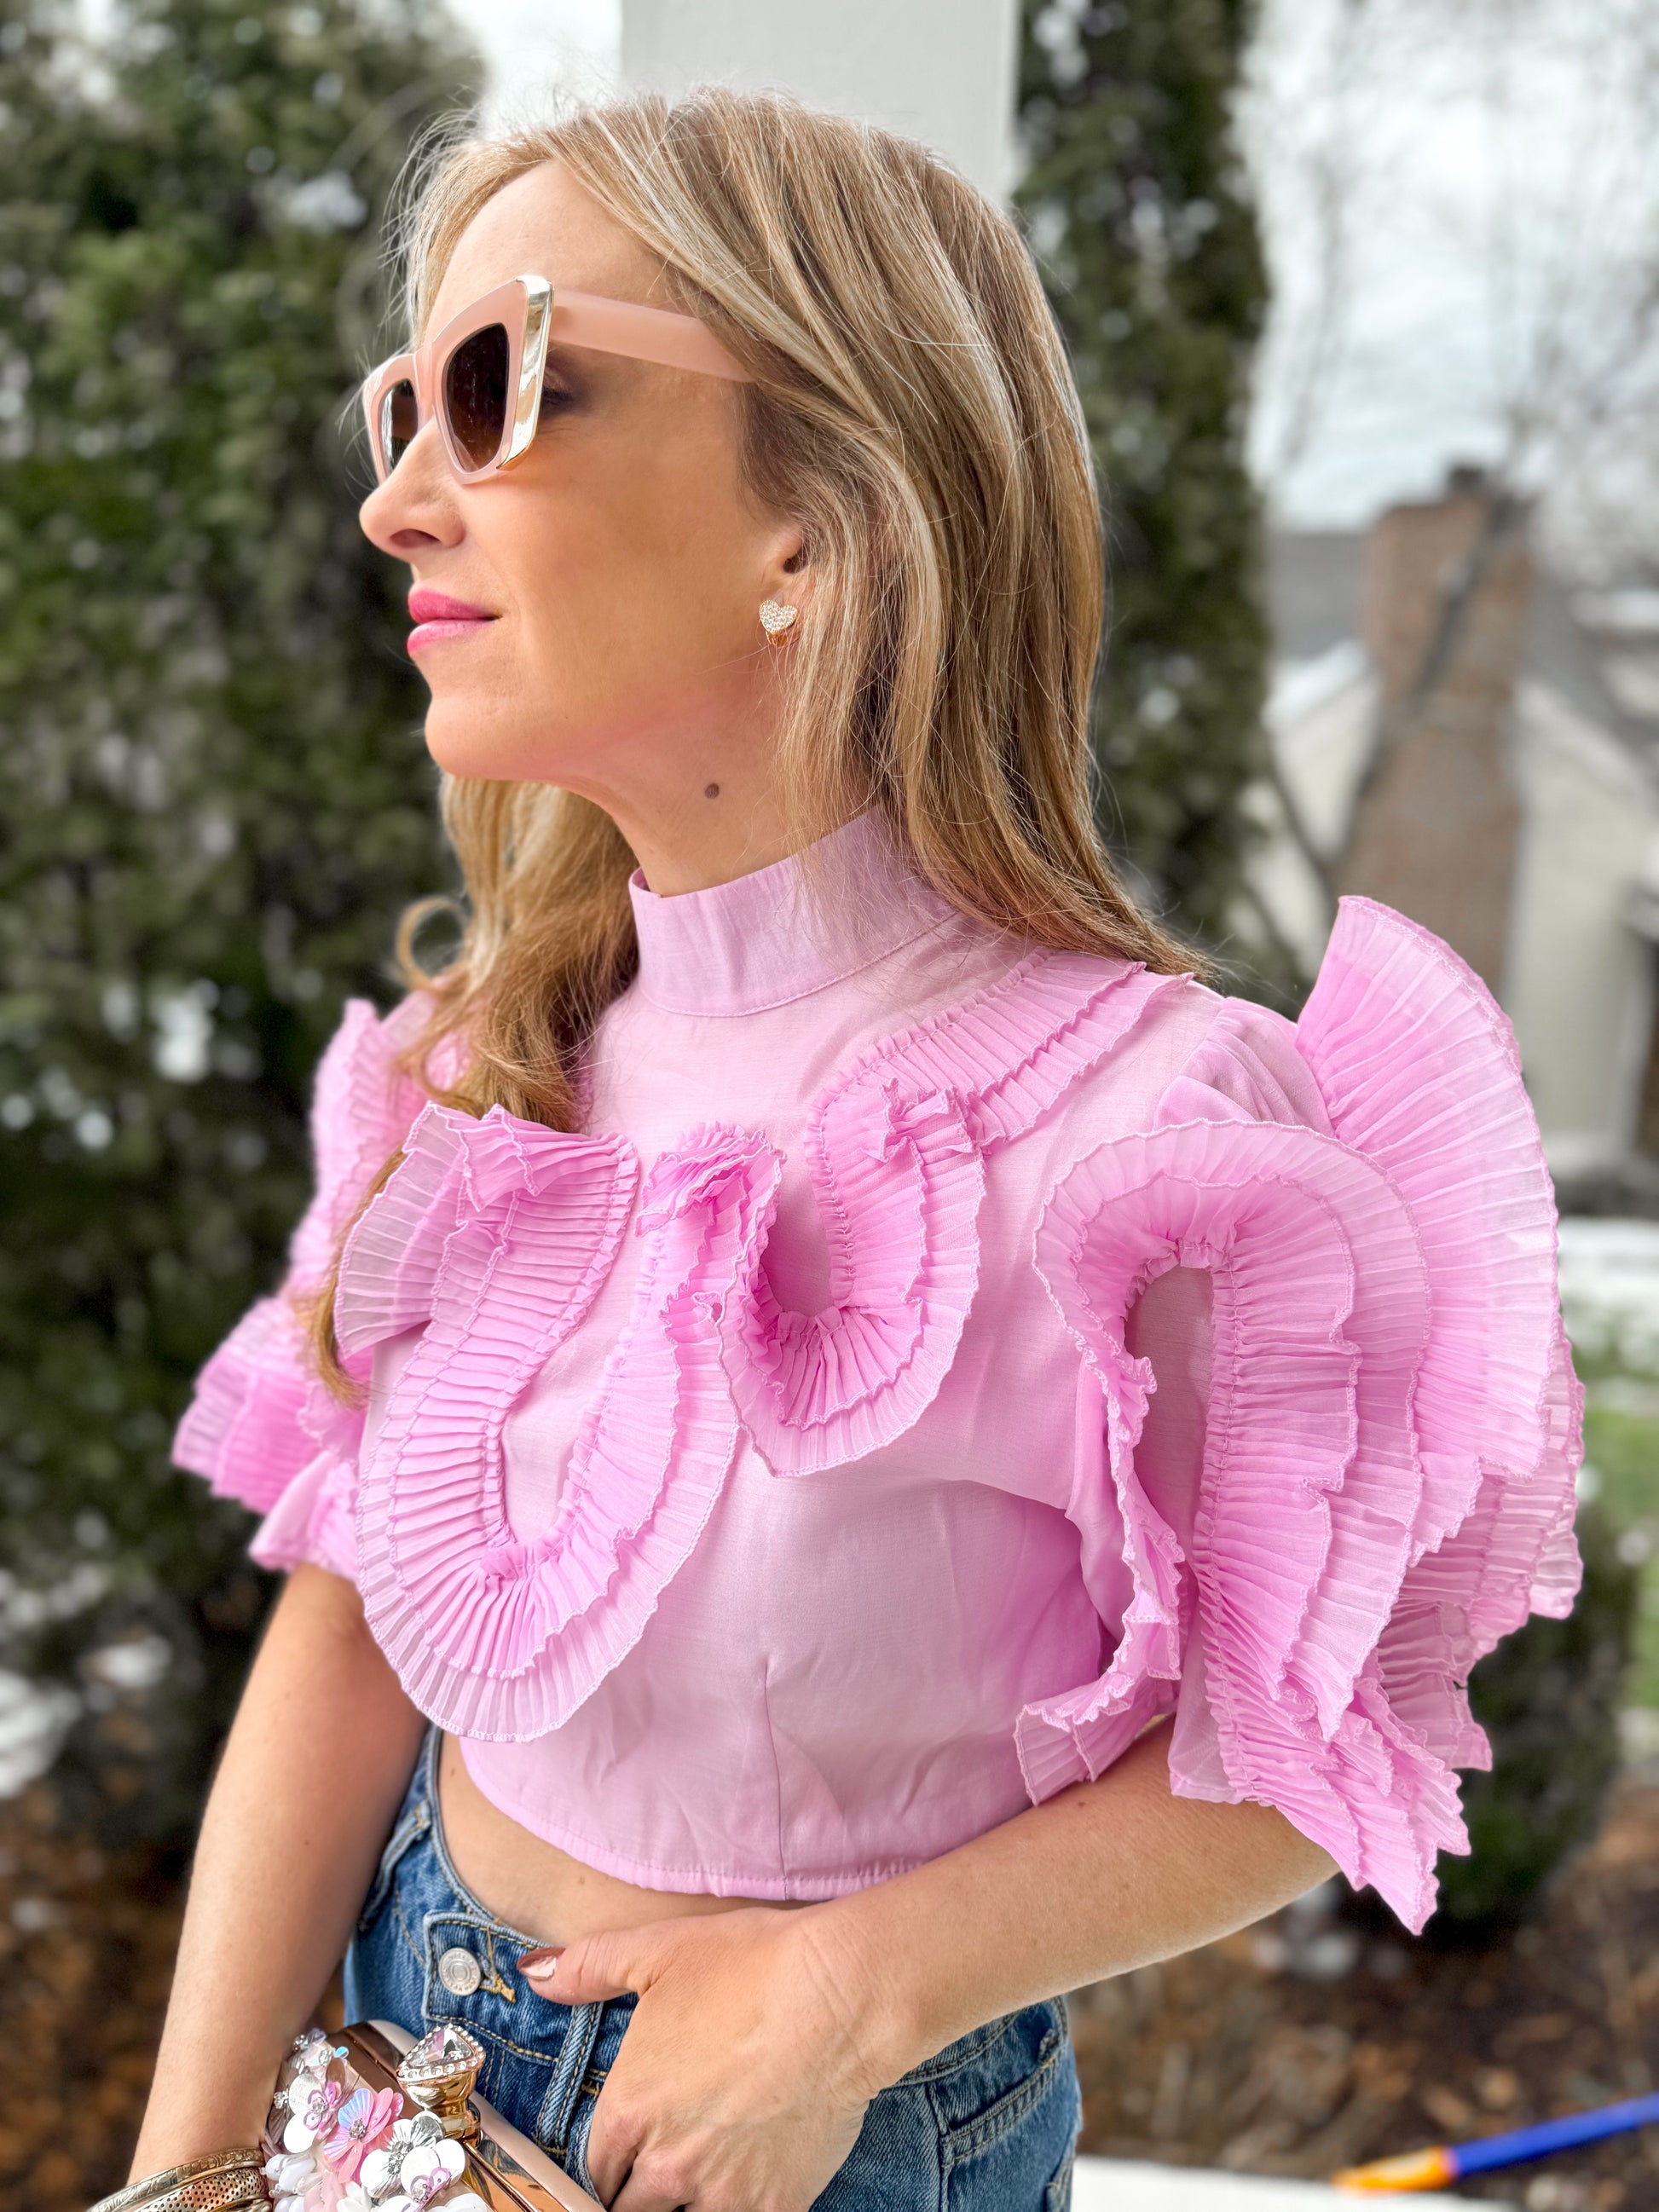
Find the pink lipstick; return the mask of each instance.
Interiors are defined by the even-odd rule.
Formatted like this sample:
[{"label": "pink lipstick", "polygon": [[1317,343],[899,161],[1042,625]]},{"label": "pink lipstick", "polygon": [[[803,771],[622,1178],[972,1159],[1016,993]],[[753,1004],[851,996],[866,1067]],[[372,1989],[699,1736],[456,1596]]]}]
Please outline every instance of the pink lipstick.
[{"label": "pink lipstick", "polygon": [[497,618],[493,614],[424,586],[410,592],[408,608],[416,627],[410,632],[407,643],[411,654],[446,640],[474,635]]}]

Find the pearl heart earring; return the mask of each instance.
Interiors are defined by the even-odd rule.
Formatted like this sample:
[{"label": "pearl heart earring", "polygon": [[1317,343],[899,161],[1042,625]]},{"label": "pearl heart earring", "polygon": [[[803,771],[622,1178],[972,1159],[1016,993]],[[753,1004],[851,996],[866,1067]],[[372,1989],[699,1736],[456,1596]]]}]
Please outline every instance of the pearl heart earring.
[{"label": "pearl heart earring", "polygon": [[759,611],[760,619],[769,641],[775,646],[780,645],[785,634],[798,620],[799,609],[793,605],[783,605],[769,599],[762,604]]}]

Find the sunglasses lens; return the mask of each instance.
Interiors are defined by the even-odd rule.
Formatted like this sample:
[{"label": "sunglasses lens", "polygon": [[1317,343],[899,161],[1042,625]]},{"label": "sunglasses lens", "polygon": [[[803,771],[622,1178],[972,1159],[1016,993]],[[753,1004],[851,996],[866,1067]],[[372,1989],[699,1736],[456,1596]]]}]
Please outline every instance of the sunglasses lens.
[{"label": "sunglasses lens", "polygon": [[417,404],[414,386],[405,379],[389,387],[380,398],[378,441],[385,473],[390,474],[415,436],[417,427]]},{"label": "sunglasses lens", "polygon": [[501,446],[507,422],[510,348],[507,328],[498,322],[471,334],[450,357],[443,376],[446,413],[457,446],[472,467],[481,469],[492,460]]}]

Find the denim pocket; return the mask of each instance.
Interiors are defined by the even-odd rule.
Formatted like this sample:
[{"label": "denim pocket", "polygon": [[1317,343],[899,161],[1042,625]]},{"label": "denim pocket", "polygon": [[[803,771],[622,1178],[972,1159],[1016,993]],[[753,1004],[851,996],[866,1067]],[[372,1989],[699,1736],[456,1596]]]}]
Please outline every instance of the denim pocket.
[{"label": "denim pocket", "polygon": [[375,1876],[362,1905],[356,1927],[359,1937],[368,1934],[390,1893],[398,1864],[412,1846],[424,1838],[431,1826],[431,1810],[423,1795],[405,1804],[380,1856]]},{"label": "denim pocket", "polygon": [[1075,2145],[1066,2150],[1060,2167],[1048,2185],[1044,2194],[1043,2212],[1072,2212],[1075,2151]]},{"label": "denim pocket", "polygon": [[571,2128],[569,2138],[562,2165],[573,2181],[590,2196],[598,2197],[587,2160],[587,2151],[599,2087],[590,2078],[582,2082],[578,2106]]},{"label": "denim pocket", "polygon": [[1004,2207],[1042,2205],[1043,2212],[1065,2212],[1070,2189],[1069,2160],[1076,2135],[1079,2101],[1064,2002],[1054,1999],[1008,2015],[1000,2036],[972,2060],[929,2087],[939,2123],[944,2202],[954,2212],[1000,2212]]},{"label": "denim pocket", "polygon": [[929,2086],[939,2122],[947,2163],[976,2156],[1009,2130],[1042,2098],[1066,2054],[1066,2021],[1062,2008],[1054,2002],[1035,2004],[1005,2018],[994,2039]]}]

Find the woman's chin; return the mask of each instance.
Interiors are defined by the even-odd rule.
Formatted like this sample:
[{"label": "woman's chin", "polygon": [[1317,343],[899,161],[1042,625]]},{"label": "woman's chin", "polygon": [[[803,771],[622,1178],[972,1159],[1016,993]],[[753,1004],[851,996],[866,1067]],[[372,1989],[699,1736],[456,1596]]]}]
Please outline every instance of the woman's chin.
[{"label": "woman's chin", "polygon": [[437,767],[453,777],[485,781],[560,781],[557,771],[558,750],[529,733],[481,727],[484,717],[472,716],[434,702],[427,716],[425,735],[428,750]]}]

